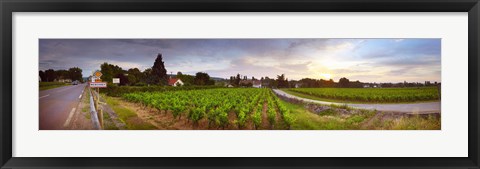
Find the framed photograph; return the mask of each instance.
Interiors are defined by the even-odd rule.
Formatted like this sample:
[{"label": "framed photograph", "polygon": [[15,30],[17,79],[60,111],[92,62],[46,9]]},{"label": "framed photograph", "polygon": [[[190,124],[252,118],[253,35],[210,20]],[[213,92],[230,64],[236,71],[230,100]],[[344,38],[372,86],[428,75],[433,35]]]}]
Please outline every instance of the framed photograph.
[{"label": "framed photograph", "polygon": [[371,168],[479,168],[478,130],[479,34],[479,0],[364,1],[358,0],[326,1],[322,0],[302,1],[283,0],[223,1],[113,0],[73,1],[1,1],[1,33],[0,120],[1,168],[290,168]]}]

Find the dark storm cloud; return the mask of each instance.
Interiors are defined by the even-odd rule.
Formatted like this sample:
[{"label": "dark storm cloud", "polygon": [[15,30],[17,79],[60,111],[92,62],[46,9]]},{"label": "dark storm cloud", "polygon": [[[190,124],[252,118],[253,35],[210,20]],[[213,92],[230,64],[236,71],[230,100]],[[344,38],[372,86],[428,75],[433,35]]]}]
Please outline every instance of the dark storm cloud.
[{"label": "dark storm cloud", "polygon": [[[165,61],[171,65],[175,65],[185,63],[194,60],[199,64],[214,62],[223,59],[235,59],[246,56],[263,57],[272,57],[278,59],[284,59],[290,57],[291,53],[302,44],[315,43],[320,46],[319,42],[327,41],[308,39],[303,40],[289,39],[284,40],[272,39],[260,39],[256,40],[246,39],[220,39],[216,40],[206,39],[162,39],[158,40],[154,39],[40,39],[40,69],[47,69],[55,64],[57,68],[61,67],[66,68],[74,63],[82,67],[87,67],[87,64],[105,62],[122,63],[131,62],[144,67],[150,66],[158,53],[162,53]],[[57,62],[49,64],[51,60],[55,60]]]}]

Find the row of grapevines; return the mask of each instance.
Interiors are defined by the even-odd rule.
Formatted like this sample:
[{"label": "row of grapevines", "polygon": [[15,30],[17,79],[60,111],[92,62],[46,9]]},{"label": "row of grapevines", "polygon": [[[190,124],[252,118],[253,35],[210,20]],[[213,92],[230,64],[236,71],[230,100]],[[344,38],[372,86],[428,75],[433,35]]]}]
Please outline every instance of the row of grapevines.
[{"label": "row of grapevines", "polygon": [[[235,124],[240,128],[244,128],[250,119],[256,129],[262,124],[262,117],[263,105],[266,103],[268,107],[267,110],[268,121],[273,125],[276,119],[276,108],[279,104],[275,102],[276,97],[273,94],[270,89],[241,88],[229,89],[222,89],[194,90],[177,91],[155,92],[139,92],[124,94],[123,96],[126,100],[139,103],[156,109],[160,112],[171,112],[175,118],[181,119],[181,117],[185,117],[194,124],[198,124],[200,120],[207,119],[209,126],[227,127],[231,124]],[[232,122],[229,121],[229,114],[234,113],[237,119]],[[282,116],[286,114],[281,112]],[[280,111],[284,110],[279,108]]]},{"label": "row of grapevines", "polygon": [[272,95],[273,97],[273,93],[272,92],[268,92],[267,103],[268,107],[267,110],[267,114],[268,120],[271,125],[272,129],[274,127],[276,120],[276,115],[277,113],[275,109],[275,105]]},{"label": "row of grapevines", "polygon": [[393,102],[409,102],[424,101],[437,100],[440,98],[437,87],[420,87],[418,88],[301,88],[289,89],[289,90],[300,93],[314,96],[322,98],[341,100],[351,101],[372,102],[388,103]]},{"label": "row of grapevines", "polygon": [[281,114],[284,121],[286,125],[290,128],[294,120],[291,114],[290,115],[290,110],[282,103],[278,97],[274,97],[274,100],[278,109],[279,109],[280,114]]}]

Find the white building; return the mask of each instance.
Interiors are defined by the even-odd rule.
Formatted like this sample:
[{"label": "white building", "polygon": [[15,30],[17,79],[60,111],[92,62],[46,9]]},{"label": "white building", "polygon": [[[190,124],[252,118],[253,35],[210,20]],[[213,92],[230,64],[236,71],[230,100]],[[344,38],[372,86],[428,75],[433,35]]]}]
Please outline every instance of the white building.
[{"label": "white building", "polygon": [[184,84],[180,79],[176,78],[170,78],[168,84],[170,86],[183,86]]},{"label": "white building", "polygon": [[252,83],[252,87],[257,88],[262,88],[262,84],[260,80],[253,80]]}]

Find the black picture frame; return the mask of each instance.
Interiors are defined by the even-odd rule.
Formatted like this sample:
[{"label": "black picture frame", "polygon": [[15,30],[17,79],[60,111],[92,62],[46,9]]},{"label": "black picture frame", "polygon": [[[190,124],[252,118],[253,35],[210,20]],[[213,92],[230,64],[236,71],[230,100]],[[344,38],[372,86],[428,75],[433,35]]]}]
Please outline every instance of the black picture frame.
[{"label": "black picture frame", "polygon": [[[0,61],[0,107],[1,111],[0,116],[0,165],[4,168],[479,168],[479,104],[479,54],[479,0],[0,0],[1,22],[0,35],[2,41],[0,47],[1,54]],[[468,157],[462,158],[415,158],[411,157],[395,158],[386,157],[354,158],[235,158],[222,157],[210,158],[70,158],[54,158],[12,157],[12,39],[12,12],[468,12],[468,126]]]}]

